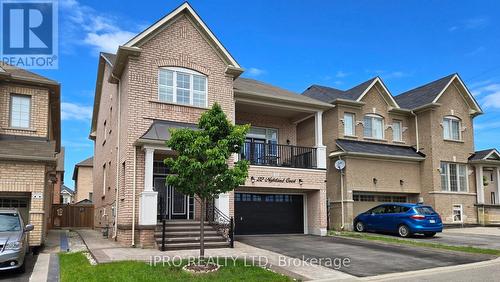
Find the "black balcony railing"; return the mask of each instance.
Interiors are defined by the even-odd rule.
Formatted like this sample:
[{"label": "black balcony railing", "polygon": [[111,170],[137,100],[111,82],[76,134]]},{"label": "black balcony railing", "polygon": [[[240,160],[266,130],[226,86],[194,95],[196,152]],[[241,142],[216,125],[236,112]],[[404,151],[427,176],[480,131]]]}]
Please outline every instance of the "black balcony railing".
[{"label": "black balcony railing", "polygon": [[257,165],[281,167],[304,168],[317,168],[317,153],[316,148],[286,145],[278,144],[270,142],[266,143],[260,142],[250,142],[245,142],[240,154],[242,159],[248,160],[251,165]]}]

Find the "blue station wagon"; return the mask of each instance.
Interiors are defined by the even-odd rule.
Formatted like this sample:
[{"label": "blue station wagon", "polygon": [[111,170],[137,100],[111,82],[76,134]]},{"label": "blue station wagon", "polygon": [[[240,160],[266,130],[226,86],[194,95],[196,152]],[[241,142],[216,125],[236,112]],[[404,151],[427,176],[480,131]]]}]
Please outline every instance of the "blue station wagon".
[{"label": "blue station wagon", "polygon": [[375,207],[357,216],[354,220],[354,228],[356,232],[372,231],[397,233],[400,237],[409,237],[413,234],[417,233],[422,234],[427,237],[432,237],[438,232],[442,232],[443,225],[440,215],[434,211],[432,207],[418,204],[400,203],[387,203]]}]

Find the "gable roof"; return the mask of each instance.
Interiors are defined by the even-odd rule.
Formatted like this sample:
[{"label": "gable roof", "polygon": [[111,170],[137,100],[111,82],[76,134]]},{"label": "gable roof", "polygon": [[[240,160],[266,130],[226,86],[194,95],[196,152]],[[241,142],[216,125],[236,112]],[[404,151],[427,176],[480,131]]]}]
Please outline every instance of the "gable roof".
[{"label": "gable roof", "polygon": [[[81,167],[93,167],[93,157],[90,157],[76,164],[75,165],[72,178],[74,180],[76,180],[78,176],[78,168]],[[74,188],[77,189],[77,187]]]},{"label": "gable roof", "polygon": [[166,27],[170,21],[180,14],[184,13],[189,16],[193,19],[197,27],[206,35],[208,39],[214,45],[215,49],[219,52],[229,65],[236,68],[241,68],[240,66],[218,39],[212,31],[208,27],[199,16],[189,3],[185,2],[184,3],[140,33],[124,44],[124,47],[139,47],[146,42],[155,35]]},{"label": "gable roof", "polygon": [[280,100],[284,102],[294,102],[318,108],[327,109],[331,108],[332,105],[317,100],[276,86],[260,81],[252,79],[244,78],[240,77],[234,80],[233,89],[234,87],[235,97],[239,94],[243,94],[249,96],[258,97],[276,100]]},{"label": "gable roof", "polygon": [[464,91],[458,91],[463,95],[465,93],[470,102],[472,108],[478,113],[482,113],[482,110],[473,96],[465,85],[460,77],[457,73],[454,73],[439,79],[418,87],[397,95],[395,98],[402,108],[413,109],[436,103],[450,85],[455,81],[457,81]]},{"label": "gable roof", "polygon": [[115,63],[116,59],[116,54],[109,53],[103,52],[101,52],[100,55],[101,57],[105,59],[105,60],[112,68]]},{"label": "gable roof", "polygon": [[58,82],[37,74],[24,69],[19,67],[0,62],[0,77],[9,77],[15,79],[27,81],[34,83],[48,84],[53,85],[59,85]]},{"label": "gable roof", "polygon": [[360,102],[369,90],[378,83],[379,83],[384,90],[385,94],[381,93],[388,104],[392,105],[394,107],[399,108],[398,104],[393,97],[386,87],[382,80],[378,77],[374,77],[353,87],[345,91],[329,87],[317,85],[313,85],[304,91],[302,94],[309,97],[320,100],[327,103],[333,103],[339,99],[349,100],[351,101]]},{"label": "gable roof", "polygon": [[[425,159],[425,155],[422,153],[416,151],[413,147],[407,146],[385,144],[370,142],[352,140],[342,139],[337,139],[336,142],[337,145],[340,149],[342,153],[349,155],[371,157],[382,157],[398,159],[403,159],[420,161]],[[329,156],[332,157],[339,154],[339,152],[334,152]]]},{"label": "gable roof", "polygon": [[73,195],[74,193],[74,191],[66,186],[64,185],[62,185],[61,188],[61,193],[65,192],[70,194]]},{"label": "gable roof", "polygon": [[[489,149],[478,151],[476,151],[473,155],[469,157],[469,161],[500,161],[500,153],[494,148],[490,149]],[[496,159],[491,159],[491,157],[494,157],[495,155]]]}]

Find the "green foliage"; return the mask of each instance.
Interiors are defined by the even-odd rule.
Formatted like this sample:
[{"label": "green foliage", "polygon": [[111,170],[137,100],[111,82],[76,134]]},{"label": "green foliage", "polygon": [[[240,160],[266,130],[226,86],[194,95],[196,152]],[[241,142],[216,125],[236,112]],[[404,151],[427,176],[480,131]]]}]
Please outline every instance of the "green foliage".
[{"label": "green foliage", "polygon": [[228,161],[232,153],[239,153],[250,125],[233,125],[227,118],[221,107],[217,103],[201,116],[198,123],[198,130],[188,129],[171,129],[171,139],[167,141],[167,145],[178,153],[177,158],[168,158],[164,161],[173,175],[167,176],[167,181],[182,193],[192,196],[196,195],[203,199],[210,199],[216,195],[230,191],[243,184],[248,174],[248,162],[244,160],[237,161],[233,166],[229,166]]}]

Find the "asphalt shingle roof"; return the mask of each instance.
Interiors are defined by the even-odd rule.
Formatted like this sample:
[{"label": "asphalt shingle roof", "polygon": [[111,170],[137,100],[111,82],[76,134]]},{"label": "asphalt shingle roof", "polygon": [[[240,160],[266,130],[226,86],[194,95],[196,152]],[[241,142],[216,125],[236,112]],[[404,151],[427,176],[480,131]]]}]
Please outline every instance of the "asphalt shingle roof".
[{"label": "asphalt shingle roof", "polygon": [[416,152],[416,151],[413,147],[407,146],[393,145],[376,143],[370,142],[360,141],[341,139],[337,139],[336,143],[341,149],[347,153],[358,153],[371,154],[392,156],[401,157],[424,158],[425,156],[424,154]]},{"label": "asphalt shingle roof", "polygon": [[280,88],[263,82],[252,79],[244,78],[238,78],[234,80],[234,90],[237,92],[251,93],[255,93],[266,96],[275,98],[288,100],[301,103],[312,104],[320,106],[326,106],[331,107],[330,105],[321,101]]},{"label": "asphalt shingle roof", "polygon": [[469,157],[469,160],[482,160],[488,156],[492,151],[496,151],[496,149],[485,149],[487,150],[476,151],[473,155]]},{"label": "asphalt shingle roof", "polygon": [[323,102],[330,103],[334,102],[337,99],[343,99],[355,101],[360,97],[363,93],[373,82],[378,77],[374,77],[352,88],[345,91],[329,87],[317,85],[312,85],[302,93],[302,95],[323,101]]},{"label": "asphalt shingle roof", "polygon": [[55,147],[57,142],[48,140],[41,138],[27,138],[23,136],[0,135],[0,157],[4,156],[8,156],[10,158],[17,158],[24,159],[28,157],[32,157],[34,159],[55,160],[56,152]]},{"label": "asphalt shingle roof", "polygon": [[195,124],[167,121],[155,120],[151,126],[141,138],[142,139],[154,140],[159,141],[165,141],[170,139],[171,135],[169,129],[172,128],[186,128],[197,129],[197,125]]},{"label": "asphalt shingle roof", "polygon": [[405,92],[394,97],[397,103],[403,108],[414,109],[419,107],[433,102],[434,100],[441,92],[455,75],[456,74],[452,74],[447,76],[424,85]]},{"label": "asphalt shingle roof", "polygon": [[5,76],[10,76],[14,78],[26,79],[41,82],[39,83],[44,83],[56,85],[59,84],[58,82],[37,74],[21,68],[0,62],[0,77]]},{"label": "asphalt shingle roof", "polygon": [[93,166],[93,157],[90,157],[76,164],[75,166],[94,167]]}]

